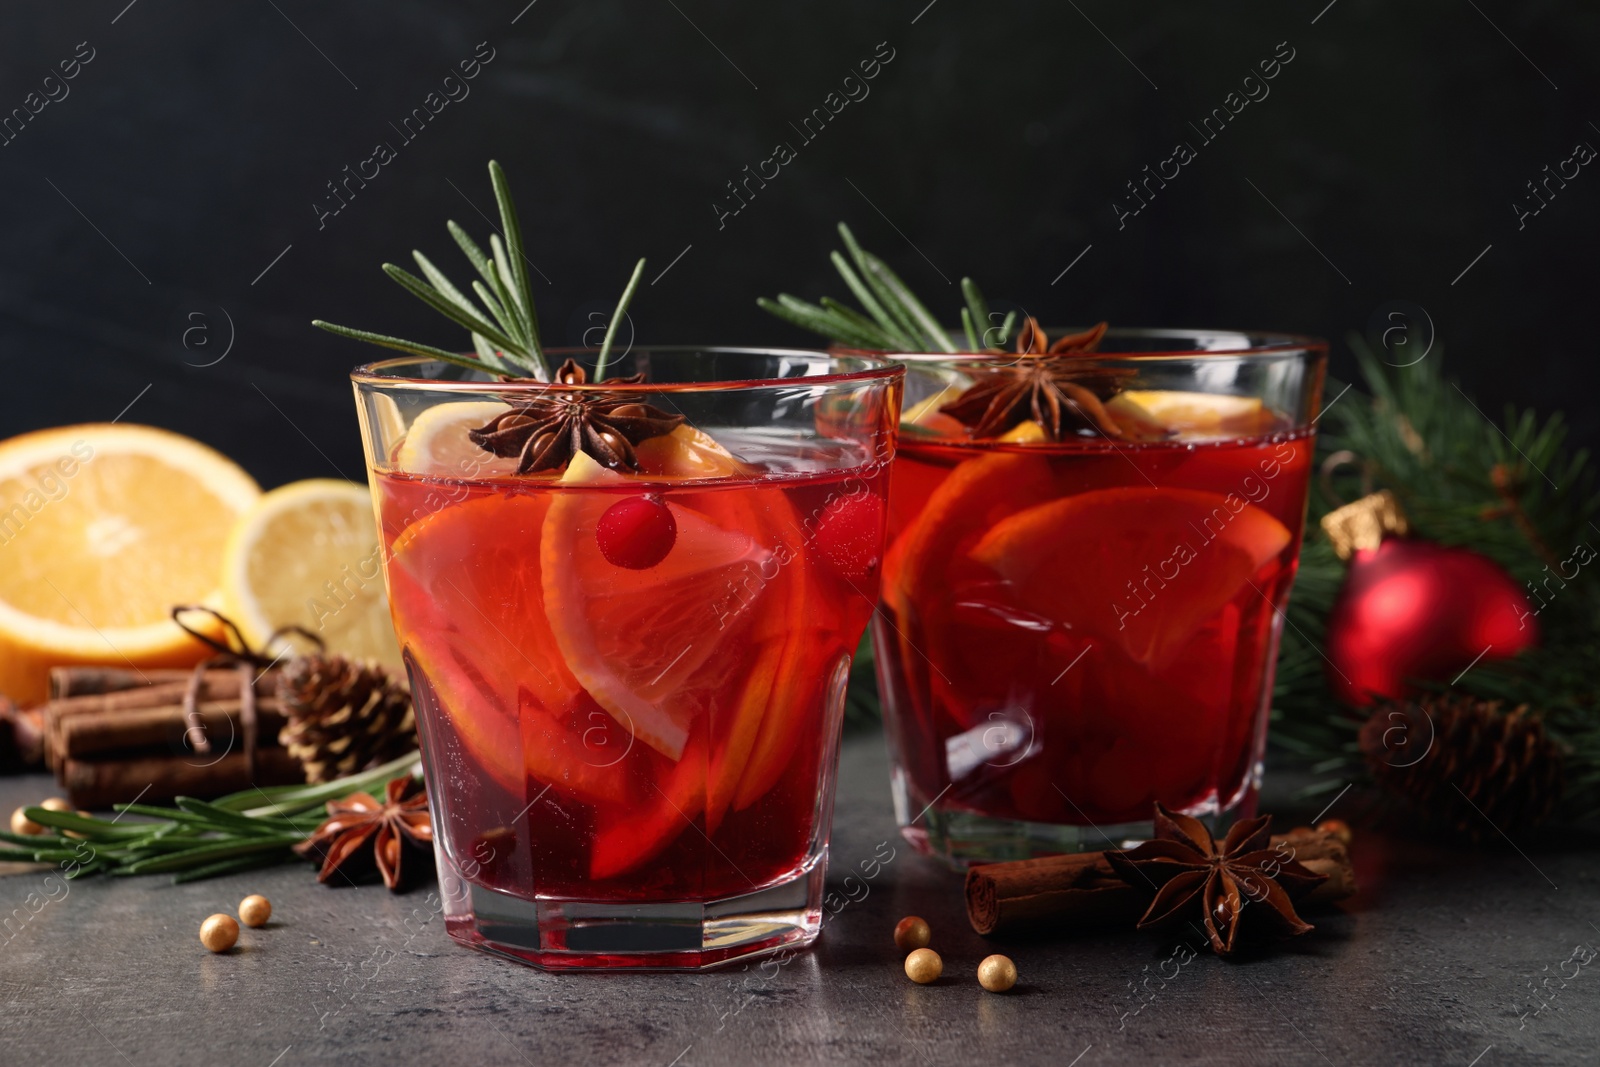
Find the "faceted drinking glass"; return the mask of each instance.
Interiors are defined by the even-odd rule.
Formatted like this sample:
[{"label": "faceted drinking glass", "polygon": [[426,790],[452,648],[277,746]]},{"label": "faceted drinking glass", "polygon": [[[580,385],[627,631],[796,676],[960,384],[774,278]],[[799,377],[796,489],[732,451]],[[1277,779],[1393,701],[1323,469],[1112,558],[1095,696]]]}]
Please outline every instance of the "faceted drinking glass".
[{"label": "faceted drinking glass", "polygon": [[[817,933],[848,664],[876,602],[889,468],[894,452],[903,368],[880,359],[802,351],[658,348],[621,356],[603,384],[567,385],[499,381],[453,365],[406,358],[361,367],[352,374],[378,513],[392,616],[415,696],[448,932],[459,942],[547,968],[700,968],[810,942]],[[468,431],[551,395],[594,403],[644,403],[687,420],[682,427],[632,444],[637,470],[611,471],[584,452],[562,465],[519,476],[519,455],[501,458],[473,443]],[[593,372],[593,352],[569,355]],[[641,372],[643,385],[617,380]]]},{"label": "faceted drinking glass", "polygon": [[1225,332],[1112,330],[1094,356],[1072,358],[1075,370],[1121,389],[1105,406],[1129,431],[1116,438],[1090,427],[1052,443],[1022,424],[1002,439],[977,439],[941,408],[981,375],[1026,357],[896,355],[910,367],[890,507],[881,614],[873,627],[898,822],[911,843],[956,865],[1083,849],[1149,836],[1156,801],[1219,825],[1254,808],[1277,648],[1301,538],[1326,345],[1300,337]]}]

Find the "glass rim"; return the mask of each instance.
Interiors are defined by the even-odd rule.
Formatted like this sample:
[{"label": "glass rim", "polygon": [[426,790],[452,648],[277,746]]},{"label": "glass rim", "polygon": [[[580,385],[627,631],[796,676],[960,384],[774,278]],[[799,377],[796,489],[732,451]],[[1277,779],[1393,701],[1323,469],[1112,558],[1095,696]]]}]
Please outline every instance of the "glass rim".
[{"label": "glass rim", "polygon": [[[1191,347],[1162,347],[1145,351],[1084,353],[1073,358],[1095,363],[1200,361],[1218,357],[1239,360],[1260,360],[1289,357],[1304,353],[1327,357],[1330,344],[1322,338],[1285,332],[1181,328],[1113,327],[1106,331],[1106,337],[1127,338],[1164,338],[1172,340],[1191,339]],[[912,363],[991,361],[1020,355],[1015,352],[938,352],[926,351],[900,352],[841,345],[833,351],[866,356],[882,356]],[[1232,347],[1195,348],[1201,338],[1240,339],[1244,344]],[[1046,331],[1052,333],[1079,332],[1079,328]]]},{"label": "glass rim", "polygon": [[[404,355],[361,364],[352,369],[349,377],[354,384],[385,390],[408,390],[470,394],[542,391],[552,388],[586,392],[619,391],[650,394],[751,390],[856,384],[889,383],[903,379],[906,368],[898,360],[870,350],[836,350],[738,346],[663,345],[634,347],[628,351],[678,355],[711,354],[802,358],[835,366],[846,360],[867,364],[859,368],[793,378],[718,379],[706,381],[622,383],[613,381],[568,385],[523,378],[500,381],[466,381],[426,378],[384,373],[387,369],[408,365],[433,364],[450,365],[434,357]],[[544,349],[547,360],[558,361],[571,356],[598,354],[597,348],[568,347]]]}]

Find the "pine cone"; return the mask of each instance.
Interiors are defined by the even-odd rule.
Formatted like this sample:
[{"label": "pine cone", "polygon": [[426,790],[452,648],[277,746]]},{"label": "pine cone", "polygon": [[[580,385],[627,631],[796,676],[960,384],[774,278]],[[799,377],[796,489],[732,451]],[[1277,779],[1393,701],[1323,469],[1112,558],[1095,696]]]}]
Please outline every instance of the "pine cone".
[{"label": "pine cone", "polygon": [[280,743],[304,766],[308,783],[325,782],[387,762],[418,748],[410,691],[376,663],[356,664],[341,656],[313,654],[292,659],[279,680],[279,697],[289,721],[280,733]]},{"label": "pine cone", "polygon": [[1491,826],[1508,835],[1534,827],[1551,816],[1563,791],[1563,749],[1546,735],[1542,720],[1523,705],[1507,713],[1497,701],[1483,701],[1464,693],[1428,694],[1417,700],[1381,703],[1360,730],[1359,745],[1373,774],[1384,790],[1412,801],[1428,819],[1475,841],[1490,836]]}]

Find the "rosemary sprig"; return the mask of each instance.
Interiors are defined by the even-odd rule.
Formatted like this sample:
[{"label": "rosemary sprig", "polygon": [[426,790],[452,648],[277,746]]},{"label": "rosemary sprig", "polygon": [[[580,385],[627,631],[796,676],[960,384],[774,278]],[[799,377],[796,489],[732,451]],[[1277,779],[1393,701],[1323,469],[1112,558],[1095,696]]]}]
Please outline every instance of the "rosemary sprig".
[{"label": "rosemary sprig", "polygon": [[[318,785],[273,787],[246,790],[209,802],[180,796],[171,808],[139,804],[116,805],[117,819],[105,819],[36,807],[24,808],[27,818],[56,832],[31,836],[0,832],[0,841],[16,847],[0,849],[0,860],[61,864],[68,880],[99,872],[117,875],[172,873],[175,884],[295,859],[292,847],[309,836],[323,820],[325,803],[359,793],[380,794],[391,779],[416,772],[420,760],[415,752],[371,770]],[[136,816],[136,821],[124,821],[123,816]]]},{"label": "rosemary sprig", "polygon": [[601,382],[604,378],[619,324],[624,317],[628,306],[636,291],[646,263],[645,258],[640,258],[629,281],[626,285],[607,328],[597,360],[593,378],[594,383]]},{"label": "rosemary sprig", "polygon": [[[886,263],[862,248],[846,224],[841,222],[837,228],[849,254],[831,253],[831,261],[864,310],[865,314],[831,298],[823,297],[819,306],[785,293],[776,299],[758,298],[758,305],[773,315],[846,345],[896,352],[920,351],[953,353],[958,351],[948,332]],[[1005,347],[1016,320],[1015,312],[1008,314],[998,330],[991,326],[994,317],[976,284],[965,276],[960,282],[966,305],[959,312],[968,351],[980,351]]]},{"label": "rosemary sprig", "polygon": [[[496,161],[489,162],[489,173],[500,215],[500,232],[490,236],[488,254],[453,220],[447,221],[447,231],[478,274],[469,287],[476,301],[453,282],[419,250],[411,253],[423,276],[419,277],[392,263],[383,264],[382,270],[404,289],[470,333],[473,356],[378,333],[341,326],[317,319],[312,324],[336,335],[485,372],[502,378],[529,377],[549,382],[550,373],[542,342],[518,215],[504,171]],[[618,320],[633,295],[645,262],[641,259],[608,329],[595,380],[602,378]]]}]

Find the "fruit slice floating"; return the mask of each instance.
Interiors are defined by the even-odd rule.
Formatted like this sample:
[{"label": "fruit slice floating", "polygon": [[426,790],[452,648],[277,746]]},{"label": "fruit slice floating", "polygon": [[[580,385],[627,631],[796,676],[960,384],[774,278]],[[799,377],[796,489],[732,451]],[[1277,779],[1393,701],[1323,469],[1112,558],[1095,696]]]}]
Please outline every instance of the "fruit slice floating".
[{"label": "fruit slice floating", "polygon": [[174,604],[214,601],[224,544],[235,521],[261,494],[253,479],[227,458],[194,440],[162,430],[135,425],[89,424],[32,433],[0,443],[0,690],[23,705],[45,699],[50,666],[89,663],[136,667],[187,666],[210,653],[168,620]]},{"label": "fruit slice floating", "polygon": [[514,473],[518,459],[497,457],[473,444],[468,437],[468,430],[482,426],[509,408],[505,403],[489,401],[464,402],[437,404],[421,412],[413,421],[394,457],[395,466],[404,472],[447,477],[477,477]]},{"label": "fruit slice floating", "polygon": [[[768,528],[753,503],[754,489],[702,494],[698,500],[708,513],[668,500],[677,531],[672,549],[658,565],[640,570],[621,568],[606,559],[597,538],[599,519],[623,495],[589,491],[555,492],[540,549],[544,602],[555,624],[555,637],[568,666],[594,699],[641,740],[672,760],[681,758],[691,722],[741,665],[725,638],[773,584],[762,574],[781,574],[776,539],[751,536]],[[562,476],[563,485],[626,486],[629,480],[579,453]]]},{"label": "fruit slice floating", "polygon": [[705,432],[684,423],[668,434],[645,439],[635,446],[635,454],[643,474],[672,479],[708,479],[729,477],[740,472],[744,467],[723,446]]},{"label": "fruit slice floating", "polygon": [[541,536],[549,504],[544,494],[533,496],[492,495],[447,508],[414,524],[394,542],[389,574],[396,632],[424,677],[436,690],[453,728],[477,764],[507,791],[519,796],[532,778],[588,803],[621,803],[631,796],[627,761],[585,745],[584,733],[594,725],[587,715],[600,713],[558,655],[534,564],[526,556]]},{"label": "fruit slice floating", "polygon": [[1190,490],[1139,487],[1092,491],[1038,505],[997,523],[969,553],[1010,583],[1018,604],[1051,620],[1111,643],[1151,670],[1161,671],[1226,603],[1245,589],[1253,574],[1283,551],[1291,537],[1289,530],[1270,514],[1235,497]]},{"label": "fruit slice floating", "polygon": [[1195,392],[1159,390],[1126,390],[1106,401],[1107,410],[1120,420],[1130,420],[1140,428],[1155,429],[1188,438],[1233,437],[1266,432],[1270,427],[1267,412],[1260,398]]},{"label": "fruit slice floating", "polygon": [[264,495],[237,523],[226,545],[223,572],[223,608],[253,645],[260,645],[279,626],[298,625],[323,638],[329,650],[356,659],[375,659],[396,671],[403,667],[395,639],[381,569],[381,557],[371,495],[367,486],[333,479],[314,479],[283,486]]},{"label": "fruit slice floating", "polygon": [[705,809],[707,772],[705,737],[697,733],[675,765],[659,757],[652,758],[640,803],[624,809],[601,809],[596,816],[594,837],[590,851],[590,877],[597,880],[622,876],[652,859],[687,830]]}]

